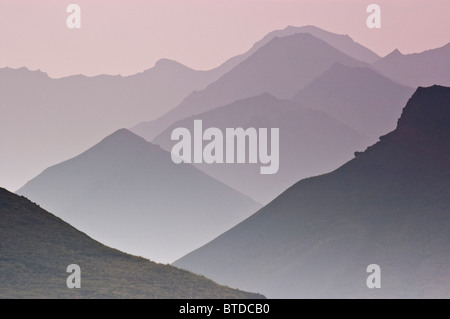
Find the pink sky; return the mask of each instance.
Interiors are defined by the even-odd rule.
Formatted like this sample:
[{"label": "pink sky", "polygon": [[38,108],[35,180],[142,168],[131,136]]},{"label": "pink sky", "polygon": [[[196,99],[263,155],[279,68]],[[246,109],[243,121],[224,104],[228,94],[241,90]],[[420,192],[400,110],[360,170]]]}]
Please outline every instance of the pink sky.
[{"label": "pink sky", "polygon": [[[77,74],[93,75],[102,74],[132,74],[151,68],[159,58],[170,58],[196,69],[208,69],[216,66],[233,56],[245,52],[258,40],[271,31],[284,28],[288,25],[300,26],[312,24],[332,32],[349,34],[354,40],[384,56],[397,47],[405,54],[443,46],[450,41],[449,0],[299,0],[117,0],[0,0],[0,67],[40,69],[55,77]],[[82,11],[82,29],[72,31],[66,27],[66,6],[72,3],[80,4]],[[382,9],[382,29],[367,29],[366,22],[366,6],[371,3],[379,4]]]}]

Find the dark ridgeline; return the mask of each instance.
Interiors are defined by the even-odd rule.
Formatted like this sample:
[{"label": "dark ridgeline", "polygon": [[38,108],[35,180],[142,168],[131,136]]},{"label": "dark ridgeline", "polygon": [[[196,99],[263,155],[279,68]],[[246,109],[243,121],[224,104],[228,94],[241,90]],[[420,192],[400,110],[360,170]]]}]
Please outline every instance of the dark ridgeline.
[{"label": "dark ridgeline", "polygon": [[221,233],[236,225],[261,207],[256,202],[212,178],[190,165],[177,165],[172,162],[170,154],[127,130],[122,129],[109,136],[79,156],[49,168],[25,185],[18,193],[25,196],[100,242],[123,251],[148,258],[160,262],[171,262],[211,240]]},{"label": "dark ridgeline", "polygon": [[[100,244],[28,200],[0,188],[0,298],[261,298],[261,295],[243,292],[220,286],[205,278],[170,266],[157,264],[141,258],[128,255]],[[67,265],[78,264],[81,268],[81,289],[69,290],[66,285],[67,278],[70,274],[66,273]]]},{"label": "dark ridgeline", "polygon": [[[427,88],[419,88],[407,104],[395,130],[352,160],[332,173],[300,181],[254,215],[210,243],[179,260],[175,265],[209,277],[221,283],[240,288],[260,291],[269,297],[345,297],[450,298],[450,88],[434,86]],[[382,288],[371,290],[366,287],[366,267],[370,264],[381,265]]]}]

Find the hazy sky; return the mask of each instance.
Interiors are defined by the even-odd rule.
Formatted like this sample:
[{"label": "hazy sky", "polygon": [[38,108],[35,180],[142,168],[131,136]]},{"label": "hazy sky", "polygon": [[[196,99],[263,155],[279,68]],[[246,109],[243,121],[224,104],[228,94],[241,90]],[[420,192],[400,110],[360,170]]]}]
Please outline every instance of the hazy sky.
[{"label": "hazy sky", "polygon": [[[258,40],[270,31],[292,25],[299,26],[311,24],[333,32],[348,34],[356,41],[370,48],[379,54],[385,55],[397,47],[405,54],[442,46],[450,41],[450,25],[448,18],[450,11],[450,0],[270,0],[68,0],[0,0],[0,66],[16,68],[25,66],[31,69],[40,69],[55,77],[77,74],[95,75],[103,73],[129,75],[148,69],[160,58],[170,58],[196,69],[206,69],[213,68],[232,56],[245,52]],[[369,3],[380,4],[382,11],[382,29],[368,29],[366,25],[367,16],[366,9]],[[81,6],[81,29],[67,29],[66,24],[66,7],[73,2]]]}]

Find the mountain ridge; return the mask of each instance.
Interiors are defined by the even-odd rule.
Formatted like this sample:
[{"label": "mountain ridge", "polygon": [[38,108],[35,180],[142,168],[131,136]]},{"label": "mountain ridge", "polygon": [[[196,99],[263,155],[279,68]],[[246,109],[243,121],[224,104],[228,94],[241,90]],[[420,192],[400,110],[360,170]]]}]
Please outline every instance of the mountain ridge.
[{"label": "mountain ridge", "polygon": [[[177,261],[174,265],[208,276],[234,287],[256,287],[270,298],[446,298],[450,295],[450,254],[448,250],[450,243],[449,229],[450,153],[449,135],[450,121],[450,88],[439,86],[418,89],[407,103],[396,130],[380,138],[379,142],[333,172],[300,181],[262,209],[240,224],[203,247]],[[375,263],[382,268],[382,289],[368,289],[366,267]],[[226,260],[227,267],[219,266]]]},{"label": "mountain ridge", "polygon": [[[77,298],[119,298],[252,298],[262,298],[261,295],[242,292],[219,286],[208,279],[165,265],[156,264],[148,260],[122,253],[98,243],[55,216],[23,197],[17,196],[0,187],[0,270],[2,275],[0,279],[0,298]],[[66,280],[69,275],[65,269],[71,264],[78,264],[81,269],[81,289],[69,290],[66,285]]]},{"label": "mountain ridge", "polygon": [[352,66],[363,66],[368,64],[358,61],[340,51],[324,41],[307,33],[299,33],[283,37],[275,37],[245,60],[217,80],[211,83],[203,90],[194,92],[185,98],[178,106],[154,121],[140,124],[130,130],[150,141],[175,121],[197,114],[234,102],[234,101],[268,92],[279,98],[289,98],[330,67],[336,62]]},{"label": "mountain ridge", "polygon": [[260,205],[246,196],[223,184],[190,165],[178,165],[172,162],[171,154],[125,129],[121,129],[110,135],[76,157],[48,168],[41,174],[29,182],[16,193],[31,199],[92,237],[112,247],[161,262],[168,262],[207,242],[218,234],[233,226],[258,209]]},{"label": "mountain ridge", "polygon": [[414,89],[398,84],[374,70],[366,67],[349,67],[336,62],[332,67],[302,90],[295,95],[292,100],[310,107],[327,113],[361,133],[371,137],[371,143],[377,142],[379,136],[387,133],[395,129],[396,123],[402,112],[402,108],[414,92]]},{"label": "mountain ridge", "polygon": [[450,86],[450,42],[443,46],[417,53],[403,54],[397,49],[386,56],[373,63],[374,68],[386,76],[402,84],[415,88],[420,86],[425,87],[433,85],[437,85]]},{"label": "mountain ridge", "polygon": [[169,152],[177,142],[171,140],[171,132],[178,127],[182,127],[192,131],[194,120],[202,120],[203,128],[212,127],[218,128],[224,131],[230,127],[241,127],[245,129],[276,128],[280,129],[279,146],[279,154],[280,164],[279,171],[273,175],[260,175],[260,164],[197,164],[196,167],[218,180],[263,204],[269,202],[294,183],[300,179],[333,170],[353,157],[354,152],[362,149],[370,144],[370,139],[357,131],[326,113],[289,100],[278,99],[269,93],[264,93],[257,96],[246,98],[188,118],[174,123],[154,139],[153,143],[159,145]]}]

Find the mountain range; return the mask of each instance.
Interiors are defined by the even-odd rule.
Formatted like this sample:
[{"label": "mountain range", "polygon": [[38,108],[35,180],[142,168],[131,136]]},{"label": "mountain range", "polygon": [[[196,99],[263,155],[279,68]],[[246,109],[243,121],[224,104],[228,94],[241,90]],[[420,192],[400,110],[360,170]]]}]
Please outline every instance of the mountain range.
[{"label": "mountain range", "polygon": [[327,43],[307,33],[298,33],[282,37],[275,37],[246,59],[216,81],[211,83],[203,90],[194,92],[184,99],[181,104],[156,120],[138,125],[132,131],[150,141],[170,125],[177,121],[233,102],[241,99],[258,95],[267,92],[278,98],[290,98],[317,77],[324,73],[334,64],[338,62],[350,66],[366,66],[367,64],[359,61],[343,53]]},{"label": "mountain range", "polygon": [[224,130],[228,127],[259,128],[275,127],[280,129],[280,170],[274,175],[260,175],[259,164],[222,165],[197,164],[196,166],[211,176],[265,205],[297,181],[304,178],[330,172],[354,157],[354,151],[360,151],[378,140],[378,136],[386,134],[394,129],[403,107],[415,90],[399,85],[368,67],[350,67],[337,63],[294,96],[291,101],[278,99],[268,93],[255,97],[245,99],[175,122],[152,141],[169,152],[177,141],[171,141],[171,132],[178,127],[185,127],[192,131],[194,119],[201,119],[205,127],[217,127]]},{"label": "mountain range", "polygon": [[0,69],[0,111],[3,116],[0,117],[0,184],[13,190],[17,189],[32,177],[38,174],[47,167],[77,154],[99,139],[120,127],[128,127],[140,122],[144,118],[156,118],[179,104],[184,97],[194,90],[203,88],[208,83],[214,80],[216,75],[201,71],[194,71],[174,61],[161,60],[151,69],[129,77],[103,75],[94,77],[88,77],[80,75],[57,79],[52,79],[42,72],[25,69]]},{"label": "mountain range", "polygon": [[[107,248],[99,242],[131,254],[174,265],[215,280],[221,284],[278,298],[450,298],[449,210],[450,198],[450,89],[439,85],[450,86],[450,44],[420,53],[404,55],[397,50],[383,58],[344,35],[335,34],[312,26],[290,27],[269,33],[246,52],[209,71],[195,71],[175,61],[162,59],[151,69],[132,76],[72,76],[55,80],[38,70],[0,68],[0,173],[0,186],[14,190],[28,181],[18,192],[59,217],[54,216],[27,200],[0,188],[0,297],[50,297],[257,298],[262,296],[222,287],[206,279],[169,266],[163,266]],[[169,153],[175,143],[170,136],[178,126],[192,130],[194,120],[202,120],[204,128],[280,128],[280,168],[276,175],[260,175],[260,164],[174,164]],[[86,270],[86,290],[69,292],[65,286],[66,266],[78,262]],[[367,268],[371,263],[382,266],[382,289],[366,288]]]},{"label": "mountain range", "polygon": [[109,136],[88,150],[74,158],[49,168],[25,185],[18,192],[97,240],[107,245],[135,255],[143,256],[159,262],[171,262],[209,241],[254,213],[261,206],[249,198],[226,186],[190,165],[177,165],[172,162],[170,153],[148,142],[127,130],[122,129]]},{"label": "mountain range", "polygon": [[294,101],[318,110],[325,112],[359,132],[369,137],[373,144],[381,136],[395,129],[397,121],[401,114],[402,108],[414,92],[414,89],[400,85],[371,69],[366,67],[350,67],[337,63],[293,97]]},{"label": "mountain range", "polygon": [[411,87],[438,85],[450,86],[450,42],[444,46],[439,48],[433,49],[418,53],[408,54],[403,54],[397,49],[385,57],[375,62],[373,66],[382,73],[392,79]]},{"label": "mountain range", "polygon": [[[251,217],[206,245],[177,261],[175,265],[207,276],[228,286],[260,291],[272,298],[450,298],[450,214],[450,87],[433,86],[428,88],[418,88],[404,109],[396,129],[343,166],[331,173],[300,181]],[[381,266],[381,289],[368,289],[365,282],[370,274],[365,271],[371,263]]]},{"label": "mountain range", "polygon": [[268,93],[241,100],[189,118],[176,122],[156,138],[153,142],[169,152],[177,142],[171,140],[171,132],[178,127],[184,127],[193,132],[194,120],[202,120],[204,129],[211,127],[219,128],[224,132],[228,127],[257,128],[280,128],[279,150],[280,166],[278,172],[272,175],[260,175],[260,164],[195,164],[195,166],[211,176],[261,203],[266,204],[300,179],[331,171],[351,159],[355,151],[363,150],[371,142],[368,138],[323,112],[305,107],[295,102],[276,98]]},{"label": "mountain range", "polygon": [[[0,188],[0,298],[102,298],[113,298],[117,299],[130,298],[227,298],[262,298],[261,295],[248,293],[220,286],[205,278],[171,266],[156,264],[145,259],[128,255],[100,244],[25,198],[18,196]],[[70,274],[66,272],[68,265],[79,264],[81,271],[81,289],[67,289],[66,281]]]},{"label": "mountain range", "polygon": [[[117,128],[134,126],[138,123],[154,119],[166,113],[181,103],[190,93],[204,89],[207,85],[217,80],[243,62],[276,37],[291,35],[295,33],[308,32],[333,44],[339,49],[364,61],[372,61],[376,56],[373,52],[354,42],[347,36],[334,34],[311,26],[297,28],[292,27],[272,32],[259,41],[247,52],[231,58],[216,68],[208,71],[195,71],[175,61],[164,59],[159,60],[154,67],[141,73],[126,77],[105,75],[90,77],[77,75],[56,79],[51,78],[41,71],[31,71],[25,68],[18,69],[0,68],[0,112],[5,115],[0,118],[0,185],[15,191],[31,178],[39,174],[45,168],[72,157],[79,153]],[[158,133],[162,132],[167,126],[157,127],[153,122],[151,129]],[[136,133],[141,130],[133,129]],[[9,132],[15,132],[12,136]]]}]

